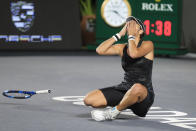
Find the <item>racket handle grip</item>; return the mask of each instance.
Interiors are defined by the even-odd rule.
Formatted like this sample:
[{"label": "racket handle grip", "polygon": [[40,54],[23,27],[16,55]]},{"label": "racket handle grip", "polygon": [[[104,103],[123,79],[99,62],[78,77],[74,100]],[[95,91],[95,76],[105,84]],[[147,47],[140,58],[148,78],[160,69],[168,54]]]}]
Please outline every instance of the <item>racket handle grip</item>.
[{"label": "racket handle grip", "polygon": [[51,90],[40,90],[35,92],[38,94],[47,93],[51,93]]}]

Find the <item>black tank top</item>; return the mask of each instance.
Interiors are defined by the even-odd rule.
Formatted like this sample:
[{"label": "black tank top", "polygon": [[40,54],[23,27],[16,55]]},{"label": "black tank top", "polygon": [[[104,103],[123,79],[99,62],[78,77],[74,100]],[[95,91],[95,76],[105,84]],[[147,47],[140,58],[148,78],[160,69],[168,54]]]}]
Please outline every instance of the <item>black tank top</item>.
[{"label": "black tank top", "polygon": [[[123,50],[122,63],[122,67],[124,70],[125,71],[124,76],[124,80],[123,82],[134,84],[135,83],[140,83],[147,87],[148,88],[152,88],[152,79],[151,81],[152,73],[153,61],[146,58],[144,56],[139,58],[134,59],[129,56],[127,52],[128,45],[127,43]],[[142,43],[142,40],[140,40],[137,47],[140,47]]]}]

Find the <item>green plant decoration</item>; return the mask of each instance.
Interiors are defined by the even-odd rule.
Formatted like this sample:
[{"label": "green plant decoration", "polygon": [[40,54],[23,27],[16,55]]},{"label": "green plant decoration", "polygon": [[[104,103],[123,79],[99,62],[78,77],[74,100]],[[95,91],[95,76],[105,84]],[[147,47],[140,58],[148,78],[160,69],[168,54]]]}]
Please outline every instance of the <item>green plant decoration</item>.
[{"label": "green plant decoration", "polygon": [[93,15],[95,14],[93,10],[93,6],[91,1],[93,0],[80,0],[80,10],[82,14],[82,16]]}]

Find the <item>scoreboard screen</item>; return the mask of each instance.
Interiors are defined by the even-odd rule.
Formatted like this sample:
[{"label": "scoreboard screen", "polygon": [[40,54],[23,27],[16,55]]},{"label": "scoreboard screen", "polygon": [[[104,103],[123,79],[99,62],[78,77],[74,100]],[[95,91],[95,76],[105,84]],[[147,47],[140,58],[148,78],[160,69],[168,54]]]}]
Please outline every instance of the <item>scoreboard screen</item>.
[{"label": "scoreboard screen", "polygon": [[[97,6],[96,32],[96,37],[97,43],[100,43],[113,35],[121,30],[126,21],[126,18],[131,15],[136,17],[140,19],[144,22],[146,29],[144,40],[150,40],[154,42],[156,50],[155,51],[156,53],[159,52],[167,54],[181,54],[176,50],[181,50],[182,54],[186,53],[185,48],[182,48],[182,0],[101,0],[97,1],[98,8]],[[122,43],[127,42],[127,38],[125,36],[121,41]]]},{"label": "scoreboard screen", "polygon": [[139,0],[138,4],[138,8],[135,11],[135,15],[144,21],[144,23],[146,27],[146,39],[150,39],[155,41],[168,42],[177,42],[179,33],[181,30],[181,19],[180,15],[181,13],[181,9],[182,9],[180,4],[181,0],[156,0],[147,0],[149,1],[143,0]]}]

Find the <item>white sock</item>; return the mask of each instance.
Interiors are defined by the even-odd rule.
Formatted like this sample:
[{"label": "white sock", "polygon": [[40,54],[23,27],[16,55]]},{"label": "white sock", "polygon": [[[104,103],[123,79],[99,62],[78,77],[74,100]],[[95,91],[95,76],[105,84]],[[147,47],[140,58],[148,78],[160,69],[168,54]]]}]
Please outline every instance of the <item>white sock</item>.
[{"label": "white sock", "polygon": [[121,111],[118,110],[116,106],[112,108],[112,112],[114,112],[114,114],[119,114]]}]

